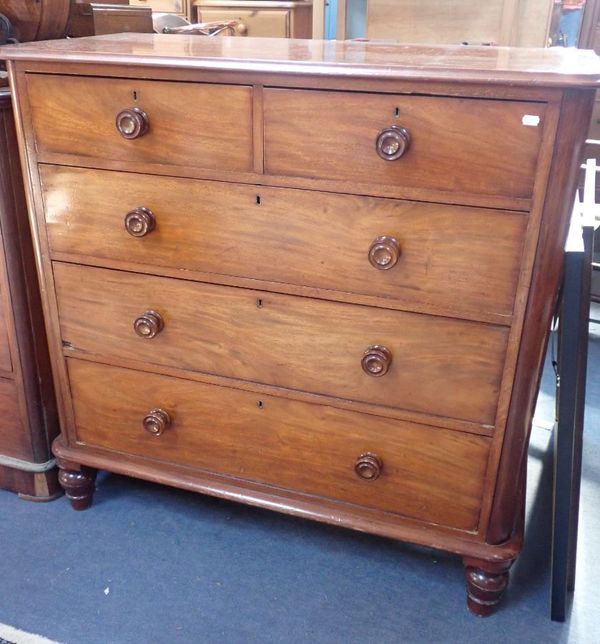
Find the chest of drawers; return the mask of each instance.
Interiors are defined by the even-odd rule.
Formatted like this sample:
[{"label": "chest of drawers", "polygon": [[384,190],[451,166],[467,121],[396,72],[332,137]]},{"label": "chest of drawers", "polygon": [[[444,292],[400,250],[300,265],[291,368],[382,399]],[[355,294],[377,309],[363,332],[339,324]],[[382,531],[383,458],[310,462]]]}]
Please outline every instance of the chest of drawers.
[{"label": "chest of drawers", "polygon": [[464,557],[470,609],[479,614],[491,613],[508,581],[508,570],[521,548],[525,455],[548,328],[556,294],[576,170],[600,72],[595,54],[583,51],[416,47],[354,43],[122,35],[6,48],[19,118],[21,144],[63,429],[53,448],[61,466],[61,481],[75,508],[84,509],[91,503],[95,469],[101,468],[453,552]]}]

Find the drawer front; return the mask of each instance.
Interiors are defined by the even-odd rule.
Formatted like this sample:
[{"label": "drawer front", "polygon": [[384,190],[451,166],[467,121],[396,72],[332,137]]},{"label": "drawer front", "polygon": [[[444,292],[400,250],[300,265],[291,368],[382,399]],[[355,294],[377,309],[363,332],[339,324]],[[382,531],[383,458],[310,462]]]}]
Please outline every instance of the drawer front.
[{"label": "drawer front", "polygon": [[135,6],[151,7],[153,11],[158,12],[177,13],[186,15],[186,8],[184,4],[184,0],[129,0],[129,4]]},{"label": "drawer front", "polygon": [[[9,373],[13,371],[8,332],[6,314],[8,313],[5,309],[5,300],[0,291],[0,370]],[[4,285],[6,289],[8,285]]]},{"label": "drawer front", "polygon": [[19,410],[17,389],[14,381],[0,377],[0,455],[31,461],[32,455],[31,436],[24,426],[22,422]]},{"label": "drawer front", "polygon": [[[271,174],[345,181],[471,194],[521,198],[531,198],[544,118],[544,104],[512,101],[318,91],[267,89],[264,94],[265,124],[265,171]],[[395,160],[385,160],[378,155],[376,145],[379,134],[391,126],[398,126],[408,131],[411,140],[405,153]],[[525,126],[522,121],[525,115],[541,118],[538,126]],[[385,135],[382,140],[386,149],[393,141]]]},{"label": "drawer front", "polygon": [[[91,445],[163,461],[181,464],[316,495],[323,496],[466,530],[477,528],[490,439],[413,424],[387,420],[367,415],[242,391],[69,359],[70,382],[74,405],[78,440]],[[144,419],[153,409],[161,409],[169,415],[163,433],[155,436],[144,428]],[[355,471],[357,460],[365,453],[374,454],[380,461],[367,463],[367,473],[379,474],[378,478],[370,480],[360,478]]]},{"label": "drawer front", "polygon": [[242,29],[246,29],[244,35],[251,37],[277,37],[290,38],[290,11],[283,9],[242,9],[223,7],[225,8],[206,8],[198,6],[201,22],[215,22],[238,21]]},{"label": "drawer front", "polygon": [[[95,354],[107,359],[126,359],[225,376],[277,386],[493,425],[509,329],[450,319],[333,302],[86,267],[54,263],[63,342],[69,351]],[[144,332],[154,328],[154,337],[138,337],[133,327],[136,319]],[[378,376],[368,375],[364,369],[380,370]]]},{"label": "drawer front", "polygon": [[[252,123],[252,91],[250,87],[173,82],[129,80],[82,77],[66,77],[30,74],[27,78],[36,145],[41,162],[53,155],[74,155],[88,160],[98,158],[120,162],[125,167],[141,163],[163,166],[171,165],[231,171],[251,171],[253,166]],[[116,128],[117,114],[134,108],[141,109],[147,116],[149,125],[146,133],[132,139],[123,137]]]},{"label": "drawer front", "polygon": [[600,140],[600,100],[596,100],[594,104],[590,126],[587,138],[594,140]]},{"label": "drawer front", "polygon": [[[104,260],[126,260],[156,267],[182,268],[219,275],[238,276],[382,297],[407,305],[431,306],[472,315],[483,312],[511,315],[527,218],[517,213],[274,188],[268,188],[42,165],[41,171],[49,242],[52,252]],[[141,206],[149,210],[154,228],[139,238],[126,229],[125,216],[132,212],[129,228],[140,219],[134,212]]]}]

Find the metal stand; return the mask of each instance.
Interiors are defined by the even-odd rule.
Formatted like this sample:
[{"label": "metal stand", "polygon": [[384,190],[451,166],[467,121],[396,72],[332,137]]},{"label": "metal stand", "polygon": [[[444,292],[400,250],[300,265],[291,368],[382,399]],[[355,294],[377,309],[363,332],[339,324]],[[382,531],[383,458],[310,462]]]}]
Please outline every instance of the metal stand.
[{"label": "metal stand", "polygon": [[565,253],[565,262],[559,330],[558,353],[557,422],[554,435],[554,476],[551,605],[551,620],[561,622],[565,621],[569,601],[575,585],[578,522],[580,495],[587,356],[588,332],[590,305],[590,290],[595,206],[594,197],[596,168],[594,159],[588,162],[586,169],[586,181],[583,205],[576,201]]}]

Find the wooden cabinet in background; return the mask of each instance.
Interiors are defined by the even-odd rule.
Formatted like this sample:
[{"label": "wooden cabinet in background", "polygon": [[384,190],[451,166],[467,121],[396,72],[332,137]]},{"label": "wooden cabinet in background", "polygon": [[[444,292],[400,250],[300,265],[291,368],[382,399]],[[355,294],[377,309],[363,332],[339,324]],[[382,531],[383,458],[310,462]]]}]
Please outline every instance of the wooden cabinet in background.
[{"label": "wooden cabinet in background", "polygon": [[218,22],[235,20],[241,23],[237,29],[240,33],[252,37],[311,38],[312,34],[312,2],[304,0],[294,1],[246,0],[193,0],[194,20],[200,22]]},{"label": "wooden cabinet in background", "polygon": [[121,5],[90,2],[72,4],[71,13],[68,30],[68,37],[81,37],[126,32],[153,33],[152,11],[150,7]]},{"label": "wooden cabinet in background", "polygon": [[470,610],[482,616],[492,612],[508,582],[508,570],[522,547],[526,449],[557,289],[584,133],[580,125],[590,118],[600,65],[593,52],[481,47],[403,46],[376,43],[130,34],[4,49],[21,116],[21,148],[26,161],[44,302],[63,430],[52,446],[61,466],[60,481],[76,510],[91,504],[97,467],[451,552],[464,557]]},{"label": "wooden cabinet in background", "polygon": [[172,13],[180,15],[186,19],[190,19],[190,4],[192,0],[129,0],[129,4],[133,6],[150,7],[153,12],[157,12]]},{"label": "wooden cabinet in background", "polygon": [[37,500],[49,500],[61,493],[57,480],[57,470],[50,449],[50,443],[59,431],[40,298],[17,144],[9,89],[1,88],[0,93],[0,487],[18,492],[22,497]]}]

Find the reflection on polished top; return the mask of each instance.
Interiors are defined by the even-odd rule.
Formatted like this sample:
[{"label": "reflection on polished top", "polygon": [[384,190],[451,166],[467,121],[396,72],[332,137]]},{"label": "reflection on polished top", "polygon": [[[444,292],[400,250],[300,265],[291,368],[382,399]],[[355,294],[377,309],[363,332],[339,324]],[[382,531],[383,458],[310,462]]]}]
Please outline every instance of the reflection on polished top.
[{"label": "reflection on polished top", "polygon": [[102,62],[204,69],[224,69],[241,71],[282,72],[289,74],[326,74],[358,76],[367,75],[394,79],[447,80],[460,75],[461,81],[568,86],[572,85],[596,87],[600,85],[600,60],[593,51],[559,47],[547,49],[434,45],[407,45],[390,42],[295,40],[272,38],[206,38],[190,35],[130,34],[39,42],[3,47],[0,52],[0,57],[10,59],[59,61],[64,62]]}]

